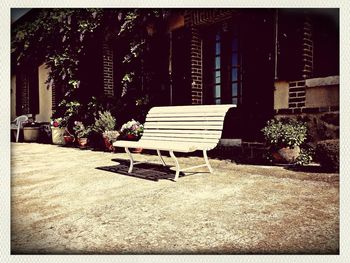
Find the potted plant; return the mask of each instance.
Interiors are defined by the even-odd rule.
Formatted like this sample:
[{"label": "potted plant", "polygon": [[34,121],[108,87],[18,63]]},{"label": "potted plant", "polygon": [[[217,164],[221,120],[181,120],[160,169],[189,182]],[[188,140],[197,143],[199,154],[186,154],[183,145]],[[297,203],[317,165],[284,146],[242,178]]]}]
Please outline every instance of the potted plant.
[{"label": "potted plant", "polygon": [[116,120],[112,115],[110,111],[102,111],[104,112],[99,111],[97,116],[99,117],[95,118],[95,122],[93,126],[93,131],[102,137],[104,144],[105,148],[109,151],[113,151],[113,147],[111,143],[113,143],[119,135],[119,132],[115,130],[116,122]]},{"label": "potted plant", "polygon": [[[138,141],[141,137],[143,133],[144,127],[141,123],[133,119],[122,125],[120,132],[121,136],[121,139],[126,140]],[[139,153],[142,152],[142,148],[135,148],[137,149],[133,149],[134,154],[135,153]]]},{"label": "potted plant", "polygon": [[99,111],[98,114],[98,118],[95,118],[95,121],[93,129],[96,131],[101,133],[101,134],[106,131],[113,131],[116,125],[116,120],[109,111],[102,111],[104,112]]},{"label": "potted plant", "polygon": [[52,143],[58,145],[63,145],[65,144],[64,135],[66,131],[66,128],[67,122],[65,118],[60,117],[58,118],[52,119],[51,124],[52,139]]},{"label": "potted plant", "polygon": [[91,127],[85,127],[83,123],[80,121],[75,121],[74,124],[75,125],[73,129],[74,129],[78,144],[79,144],[80,148],[86,148],[88,143],[88,137],[91,131]]},{"label": "potted plant", "polygon": [[142,124],[139,122],[133,119],[122,125],[120,132],[121,134],[121,138],[124,140],[132,140],[136,141],[139,140],[143,133],[144,128]]},{"label": "potted plant", "polygon": [[118,131],[112,130],[114,131],[106,131],[102,133],[103,137],[106,148],[109,151],[114,151],[113,143],[115,142],[120,134]]},{"label": "potted plant", "polygon": [[29,120],[23,123],[23,131],[24,141],[29,142],[37,142],[39,138],[40,127],[40,123],[38,123],[34,121]]},{"label": "potted plant", "polygon": [[300,147],[306,139],[307,135],[307,128],[305,123],[295,120],[288,118],[278,120],[276,119],[269,120],[264,128],[262,129],[267,145],[270,146],[269,150],[274,162],[279,163],[295,163],[300,153]]}]

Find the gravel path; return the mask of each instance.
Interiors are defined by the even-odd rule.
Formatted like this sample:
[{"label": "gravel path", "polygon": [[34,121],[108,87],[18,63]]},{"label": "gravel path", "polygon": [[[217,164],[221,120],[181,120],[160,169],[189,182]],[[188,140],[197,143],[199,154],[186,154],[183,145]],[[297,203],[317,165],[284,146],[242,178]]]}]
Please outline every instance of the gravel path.
[{"label": "gravel path", "polygon": [[[339,254],[339,191],[338,174],[308,172],[297,172],[278,167],[240,165],[224,160],[210,159],[214,172],[185,173],[176,183],[169,179],[174,175],[156,165],[144,165],[139,167],[132,176],[127,174],[127,156],[123,153],[110,153],[62,147],[52,145],[24,143],[11,143],[11,150],[11,249],[13,254],[211,254],[242,254],[261,253],[265,254],[304,253]],[[180,157],[180,164],[191,165],[199,164],[203,159],[196,157]],[[137,160],[157,161],[157,155],[134,155]],[[165,157],[166,163],[172,163],[170,157]],[[201,168],[197,171],[206,171]]]}]

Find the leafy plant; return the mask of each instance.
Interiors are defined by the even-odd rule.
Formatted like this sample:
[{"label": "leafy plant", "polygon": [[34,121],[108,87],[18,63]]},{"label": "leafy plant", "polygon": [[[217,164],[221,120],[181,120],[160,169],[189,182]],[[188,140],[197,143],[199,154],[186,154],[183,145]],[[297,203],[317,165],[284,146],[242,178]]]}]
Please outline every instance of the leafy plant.
[{"label": "leafy plant", "polygon": [[301,149],[299,156],[296,159],[296,160],[295,164],[299,166],[307,165],[313,161],[314,152],[315,151],[311,148],[307,149]]},{"label": "leafy plant", "polygon": [[138,138],[142,136],[144,128],[142,124],[139,123],[141,122],[136,121],[133,119],[130,121],[129,121],[122,126],[120,132],[123,136],[130,138],[134,137]]},{"label": "leafy plant", "polygon": [[60,127],[58,128],[66,127],[67,123],[66,119],[61,117],[57,118],[52,118],[51,122],[50,123],[52,127]]},{"label": "leafy plant", "polygon": [[152,90],[148,87],[155,86],[149,76],[155,76],[153,67],[148,65],[154,65],[153,58],[149,51],[149,43],[154,35],[166,34],[165,28],[161,26],[169,11],[162,9],[132,9],[72,8],[40,8],[31,10],[32,14],[27,20],[17,23],[12,30],[11,43],[12,64],[20,66],[26,64],[45,63],[50,69],[47,84],[54,85],[57,91],[56,97],[64,99],[64,103],[59,103],[55,110],[57,114],[53,118],[64,117],[65,108],[67,103],[77,101],[82,104],[87,103],[80,98],[81,74],[79,72],[81,60],[86,56],[87,47],[96,37],[101,38],[101,32],[108,41],[118,41],[124,46],[120,50],[124,57],[122,73],[123,77],[119,81],[123,89],[122,96],[133,93],[124,100],[134,102],[142,90]]},{"label": "leafy plant", "polygon": [[73,127],[76,136],[78,137],[76,138],[87,138],[91,132],[92,130],[90,126],[85,127],[83,123],[79,121],[76,121],[75,124],[74,129]]},{"label": "leafy plant", "polygon": [[319,161],[321,165],[325,170],[338,172],[339,170],[339,139],[335,139],[331,140],[326,140],[318,142],[316,148],[316,155],[317,161]]},{"label": "leafy plant", "polygon": [[100,112],[99,110],[99,117],[95,119],[95,121],[93,129],[98,132],[102,133],[106,131],[113,131],[116,125],[116,120],[109,111]]},{"label": "leafy plant", "polygon": [[267,144],[276,148],[290,147],[293,148],[302,144],[306,140],[307,134],[307,129],[306,125],[302,122],[287,118],[285,119],[279,119],[281,120],[273,119],[268,121],[266,126],[261,130],[263,133]]},{"label": "leafy plant", "polygon": [[103,137],[107,138],[109,141],[110,142],[112,143],[116,141],[120,134],[118,131],[112,130],[114,131],[110,130],[112,131],[107,131],[103,132]]}]

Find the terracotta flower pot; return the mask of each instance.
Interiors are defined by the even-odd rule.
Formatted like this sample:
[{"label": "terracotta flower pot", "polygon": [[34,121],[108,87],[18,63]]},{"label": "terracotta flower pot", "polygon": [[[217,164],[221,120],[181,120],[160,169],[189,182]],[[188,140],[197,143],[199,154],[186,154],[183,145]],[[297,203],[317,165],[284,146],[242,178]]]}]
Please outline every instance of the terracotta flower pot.
[{"label": "terracotta flower pot", "polygon": [[75,140],[75,138],[73,136],[69,135],[65,135],[63,136],[64,138],[65,144],[70,145],[68,144],[72,144]]},{"label": "terracotta flower pot", "polygon": [[293,163],[300,154],[300,147],[298,146],[293,147],[295,148],[285,147],[280,149],[275,152],[272,153],[273,159],[274,157],[274,162],[279,163],[289,164]]},{"label": "terracotta flower pot", "polygon": [[108,137],[103,137],[105,145],[107,151],[114,151],[114,147],[110,141]]},{"label": "terracotta flower pot", "polygon": [[87,147],[88,139],[86,138],[78,138],[78,143],[80,148],[86,148]]},{"label": "terracotta flower pot", "polygon": [[129,140],[134,141],[138,140],[138,137],[132,134],[127,134],[126,139]]},{"label": "terracotta flower pot", "polygon": [[134,153],[141,153],[143,150],[143,148],[133,148],[130,150]]}]

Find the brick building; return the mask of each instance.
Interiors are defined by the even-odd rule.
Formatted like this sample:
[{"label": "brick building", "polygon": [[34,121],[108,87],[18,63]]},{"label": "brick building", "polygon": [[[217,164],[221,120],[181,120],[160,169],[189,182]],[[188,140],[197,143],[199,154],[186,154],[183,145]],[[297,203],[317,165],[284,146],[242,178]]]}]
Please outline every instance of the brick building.
[{"label": "brick building", "polygon": [[[339,131],[339,9],[275,9],[262,8],[258,9],[171,9],[166,20],[166,36],[154,39],[150,48],[153,53],[153,66],[157,74],[152,88],[155,95],[152,105],[221,104],[231,103],[237,104],[237,108],[231,111],[225,122],[223,137],[248,141],[261,141],[260,130],[267,120],[275,116],[302,116],[312,127],[312,135],[315,140],[338,137]],[[87,49],[88,56],[81,64],[81,82],[87,96],[104,94],[110,96],[120,96],[122,91],[120,67],[122,59],[119,54],[122,44],[102,37],[89,45]],[[53,109],[59,100],[59,95],[54,86],[46,89],[45,78],[48,70],[42,65],[28,69],[13,67],[11,94],[12,103],[11,116],[30,113],[37,114],[37,121],[48,121]]]}]

